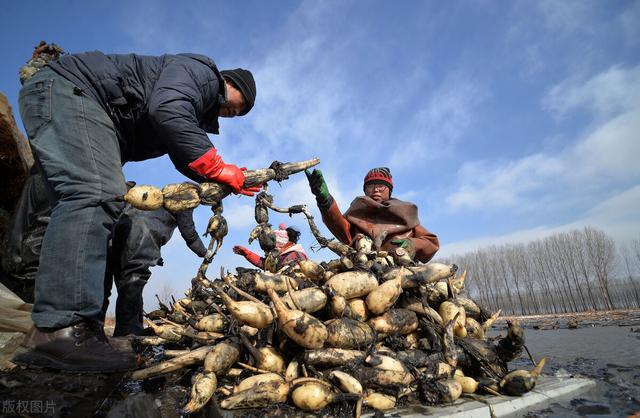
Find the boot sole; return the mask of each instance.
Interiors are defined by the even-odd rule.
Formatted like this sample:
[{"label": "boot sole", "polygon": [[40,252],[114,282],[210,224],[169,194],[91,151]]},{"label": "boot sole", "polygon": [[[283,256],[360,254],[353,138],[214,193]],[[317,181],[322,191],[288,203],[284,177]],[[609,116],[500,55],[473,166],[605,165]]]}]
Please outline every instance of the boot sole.
[{"label": "boot sole", "polygon": [[98,366],[93,366],[63,362],[56,358],[45,353],[36,353],[29,351],[15,354],[11,362],[21,366],[41,368],[49,368],[59,370],[75,372],[108,373],[126,372],[135,369],[135,364],[130,367],[125,366],[106,369]]}]

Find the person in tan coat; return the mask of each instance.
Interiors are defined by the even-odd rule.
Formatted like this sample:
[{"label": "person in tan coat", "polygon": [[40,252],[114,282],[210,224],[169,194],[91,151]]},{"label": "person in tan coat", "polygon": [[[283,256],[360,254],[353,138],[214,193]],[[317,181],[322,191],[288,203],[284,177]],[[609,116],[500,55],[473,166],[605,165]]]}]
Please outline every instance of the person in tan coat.
[{"label": "person in tan coat", "polygon": [[415,204],[390,197],[394,186],[389,168],[379,167],[371,170],[365,175],[363,187],[365,195],[357,197],[353,200],[348,210],[343,215],[331,194],[320,170],[306,171],[311,191],[315,196],[324,223],[336,238],[345,244],[354,245],[360,234],[370,237],[378,249],[392,251],[399,247],[404,248],[414,260],[425,263],[432,259],[439,248],[439,241],[437,236],[429,231],[420,224],[417,207]]}]

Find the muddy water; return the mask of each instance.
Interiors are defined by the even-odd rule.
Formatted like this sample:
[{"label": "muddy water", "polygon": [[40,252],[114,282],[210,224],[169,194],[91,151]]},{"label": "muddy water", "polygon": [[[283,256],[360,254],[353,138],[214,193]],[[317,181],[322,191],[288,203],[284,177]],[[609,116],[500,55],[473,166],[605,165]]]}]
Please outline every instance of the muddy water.
[{"label": "muddy water", "polygon": [[[544,373],[568,376],[573,375],[588,377],[596,380],[598,386],[570,401],[551,403],[543,409],[532,412],[526,416],[557,417],[624,417],[640,411],[640,324],[631,326],[618,326],[588,327],[576,329],[538,330],[527,329],[525,333],[528,348],[535,358],[548,357]],[[520,358],[510,364],[510,369],[522,367],[529,368],[531,363],[525,358]]]}]

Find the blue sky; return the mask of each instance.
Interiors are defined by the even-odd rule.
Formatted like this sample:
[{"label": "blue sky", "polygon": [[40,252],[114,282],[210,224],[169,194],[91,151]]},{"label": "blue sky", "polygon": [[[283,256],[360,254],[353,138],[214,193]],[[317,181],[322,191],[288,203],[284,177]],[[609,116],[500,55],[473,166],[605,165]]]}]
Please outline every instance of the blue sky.
[{"label": "blue sky", "polygon": [[[589,225],[601,228],[621,242],[640,233],[640,163],[640,1],[462,1],[448,2],[333,1],[155,2],[5,1],[0,19],[3,63],[0,69],[0,88],[17,110],[18,70],[41,39],[56,43],[71,53],[97,49],[105,52],[150,54],[197,52],[211,56],[221,68],[245,67],[254,71],[258,90],[255,108],[247,117],[221,121],[221,135],[210,137],[225,161],[252,168],[267,167],[272,160],[290,161],[321,157],[321,167],[341,208],[346,210],[352,198],[362,193],[362,179],[369,167],[390,166],[394,177],[394,196],[418,203],[422,224],[440,236],[443,255],[456,254],[488,244],[531,240],[557,231]],[[147,301],[167,283],[177,291],[185,289],[199,262],[176,234],[164,250],[165,267],[157,267],[145,293]],[[225,214],[232,229],[211,270],[248,264],[230,251],[233,244],[244,244],[253,225],[253,199],[233,196],[225,200]],[[166,158],[125,165],[126,177],[141,184],[161,185],[185,180]],[[317,212],[303,175],[270,187],[279,206],[306,202]],[[302,219],[271,215],[274,225],[282,221],[301,227],[305,247],[311,246],[310,234]],[[210,212],[205,206],[196,211],[198,227],[203,231]],[[333,255],[325,250],[310,255],[316,259],[329,259]]]}]

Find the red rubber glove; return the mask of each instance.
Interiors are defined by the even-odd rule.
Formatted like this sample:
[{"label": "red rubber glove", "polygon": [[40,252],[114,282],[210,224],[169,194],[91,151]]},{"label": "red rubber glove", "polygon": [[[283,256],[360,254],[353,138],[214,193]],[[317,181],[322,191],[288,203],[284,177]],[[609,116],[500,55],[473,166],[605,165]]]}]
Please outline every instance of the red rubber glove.
[{"label": "red rubber glove", "polygon": [[235,165],[231,164],[226,164],[217,153],[217,149],[213,148],[189,164],[188,167],[200,175],[212,180],[229,185],[232,189],[234,193],[252,196],[261,189],[261,185],[244,188],[242,187],[245,179],[243,171],[247,171],[245,167],[239,168]]},{"label": "red rubber glove", "polygon": [[244,247],[240,246],[234,246],[233,251],[235,254],[242,255],[245,259],[258,268],[262,268],[263,264],[263,261],[261,257]]},{"label": "red rubber glove", "polygon": [[[262,184],[257,185],[249,187],[245,187],[241,189],[238,193],[248,196],[254,196],[255,193],[260,192],[261,188],[262,188]],[[245,167],[241,167],[240,170],[242,174],[243,178],[243,183],[244,181],[244,175],[242,172],[247,170],[247,168]],[[235,167],[237,166],[232,166]]]}]

